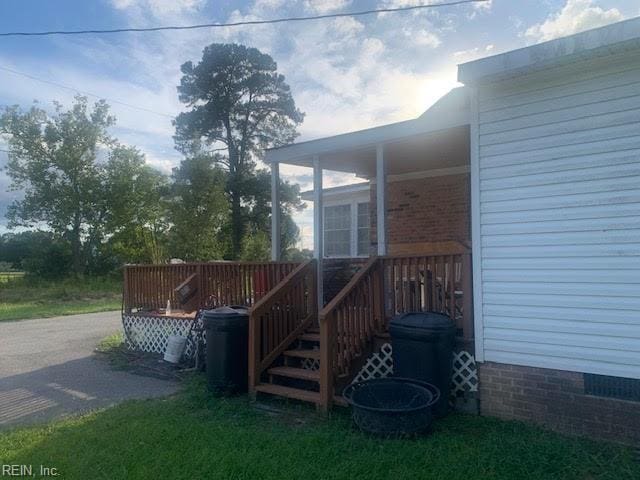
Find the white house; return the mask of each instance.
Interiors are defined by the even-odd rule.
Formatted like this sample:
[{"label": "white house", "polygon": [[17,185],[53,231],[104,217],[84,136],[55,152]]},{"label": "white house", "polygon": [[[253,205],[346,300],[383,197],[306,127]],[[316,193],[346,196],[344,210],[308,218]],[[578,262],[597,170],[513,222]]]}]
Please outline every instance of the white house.
[{"label": "white house", "polygon": [[[573,433],[591,433],[615,439],[640,440],[640,18],[635,19],[460,65],[457,76],[464,87],[452,91],[417,119],[274,149],[266,153],[276,181],[280,162],[314,168],[315,253],[320,266],[325,256],[363,254],[355,227],[363,224],[357,213],[358,204],[327,212],[322,191],[322,169],[352,172],[370,181],[370,249],[376,254],[348,288],[355,289],[374,271],[379,271],[386,289],[382,318],[411,308],[439,307],[456,321],[478,364],[482,413],[537,421]],[[319,303],[320,319],[329,331],[340,318],[339,305]],[[434,289],[444,291],[439,304],[427,302]],[[472,281],[466,278],[465,257],[472,257]],[[320,385],[324,401],[338,387]],[[279,224],[276,212],[273,218],[275,233]],[[357,356],[342,352],[347,360]]]}]

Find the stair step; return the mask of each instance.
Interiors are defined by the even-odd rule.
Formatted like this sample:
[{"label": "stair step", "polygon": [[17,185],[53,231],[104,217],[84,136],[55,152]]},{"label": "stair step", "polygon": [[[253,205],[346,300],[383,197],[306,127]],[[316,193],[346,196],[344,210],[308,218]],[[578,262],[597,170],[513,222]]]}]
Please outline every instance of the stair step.
[{"label": "stair step", "polygon": [[320,332],[318,327],[311,327],[306,330],[307,333],[318,333]]},{"label": "stair step", "polygon": [[316,349],[298,349],[294,350],[288,350],[284,352],[284,356],[303,358],[307,358],[319,360],[320,358],[320,350]]},{"label": "stair step", "polygon": [[335,395],[333,399],[334,403],[338,406],[343,407],[348,407],[349,405],[342,395]]},{"label": "stair step", "polygon": [[279,366],[268,369],[268,373],[272,375],[276,375],[286,377],[319,382],[320,376],[318,370],[305,369],[301,368],[288,367],[284,366]]},{"label": "stair step", "polygon": [[305,333],[297,337],[301,340],[312,342],[320,342],[320,334],[318,333]]},{"label": "stair step", "polygon": [[271,384],[263,384],[256,385],[255,390],[259,392],[285,397],[317,404],[320,400],[320,394],[317,392]]}]

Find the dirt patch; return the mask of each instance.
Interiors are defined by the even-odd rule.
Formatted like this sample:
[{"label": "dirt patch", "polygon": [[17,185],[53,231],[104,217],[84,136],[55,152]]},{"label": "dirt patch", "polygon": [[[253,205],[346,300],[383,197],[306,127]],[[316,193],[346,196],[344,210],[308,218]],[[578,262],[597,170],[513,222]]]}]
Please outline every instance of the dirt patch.
[{"label": "dirt patch", "polygon": [[138,375],[155,378],[169,380],[182,379],[193,370],[164,361],[162,354],[129,350],[125,345],[121,333],[104,338],[98,345],[95,350],[98,357],[109,363],[111,367],[117,370],[123,370]]}]

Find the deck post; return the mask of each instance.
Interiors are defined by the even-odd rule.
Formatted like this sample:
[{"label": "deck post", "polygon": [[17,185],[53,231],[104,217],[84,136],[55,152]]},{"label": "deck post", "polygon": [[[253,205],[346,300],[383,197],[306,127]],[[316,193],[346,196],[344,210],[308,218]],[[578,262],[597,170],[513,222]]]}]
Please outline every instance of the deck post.
[{"label": "deck post", "polygon": [[376,145],[376,197],[377,219],[377,240],[378,256],[385,256],[387,253],[387,246],[386,207],[386,168],[384,154],[384,148],[382,144]]},{"label": "deck post", "polygon": [[248,391],[251,398],[255,400],[256,396],[256,387],[260,381],[259,364],[260,338],[261,340],[260,321],[260,317],[252,311],[249,317],[248,342]]},{"label": "deck post", "polygon": [[123,289],[122,312],[127,313],[131,313],[131,302],[129,297],[130,293],[129,282],[129,268],[126,264],[123,269]]},{"label": "deck post", "polygon": [[320,163],[319,156],[314,156],[313,161],[314,183],[313,181],[314,191],[314,257],[317,261],[317,280],[316,278],[317,293],[318,311],[321,311],[324,305],[323,284],[323,254],[324,250],[323,241],[324,237],[323,206],[323,172]]},{"label": "deck post", "polygon": [[319,385],[320,395],[320,400],[319,409],[326,413],[332,407],[334,392],[333,365],[332,361],[333,355],[333,348],[336,341],[335,334],[335,320],[331,315],[326,318],[321,318],[319,322],[320,326],[320,381]]},{"label": "deck post", "polygon": [[463,299],[463,317],[462,321],[463,331],[463,340],[466,348],[474,349],[474,323],[473,300],[472,263],[471,253],[462,254],[462,274],[461,283]]},{"label": "deck post", "polygon": [[279,164],[275,162],[271,164],[271,229],[271,253],[272,261],[279,261],[281,257],[281,218],[280,199],[279,176]]}]

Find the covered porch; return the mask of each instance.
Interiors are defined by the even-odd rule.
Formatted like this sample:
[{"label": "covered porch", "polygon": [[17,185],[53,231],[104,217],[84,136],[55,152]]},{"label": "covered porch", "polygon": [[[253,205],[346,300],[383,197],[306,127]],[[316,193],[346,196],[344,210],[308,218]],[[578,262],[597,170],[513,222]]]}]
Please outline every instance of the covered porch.
[{"label": "covered porch", "polygon": [[[473,314],[471,258],[469,155],[470,150],[469,105],[466,90],[456,88],[417,119],[293,145],[268,151],[266,158],[272,169],[272,205],[278,206],[279,164],[294,165],[313,169],[314,239],[314,260],[301,268],[316,278],[310,284],[315,311],[267,348],[260,340],[283,313],[294,308],[293,304],[286,306],[287,292],[294,292],[298,282],[293,275],[253,308],[251,326],[250,388],[255,392],[264,392],[312,401],[325,408],[340,400],[340,390],[353,379],[371,353],[388,340],[387,327],[389,319],[399,313],[414,311],[436,311],[450,316],[458,330],[458,348],[473,352]],[[352,173],[370,184],[369,214],[369,252],[352,259],[339,255],[346,262],[360,262],[360,268],[337,294],[327,292],[327,264],[335,262],[335,240],[326,227],[328,210],[324,203],[323,175],[325,171]],[[279,261],[279,208],[272,210],[272,229],[273,261]],[[354,199],[351,209],[345,208],[345,225],[360,215],[352,209],[361,205]],[[287,387],[286,379],[291,377],[307,381],[305,389]],[[353,246],[348,251],[362,253],[361,245]],[[312,372],[300,372],[311,364]],[[350,235],[358,241],[357,231]]]}]

